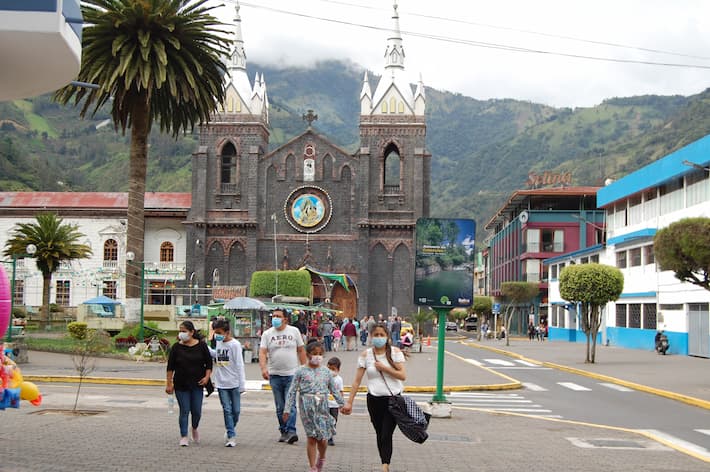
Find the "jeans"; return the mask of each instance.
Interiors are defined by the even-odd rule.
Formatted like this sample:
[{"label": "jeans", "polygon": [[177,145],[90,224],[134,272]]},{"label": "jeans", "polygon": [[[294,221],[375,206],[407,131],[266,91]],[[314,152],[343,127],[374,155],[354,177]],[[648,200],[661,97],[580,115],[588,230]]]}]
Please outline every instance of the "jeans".
[{"label": "jeans", "polygon": [[332,351],[332,344],[333,336],[331,335],[326,335],[323,337],[324,341],[324,347],[326,352],[328,352]]},{"label": "jeans", "polygon": [[188,418],[191,413],[191,423],[193,430],[198,428],[201,417],[202,404],[204,395],[202,386],[187,390],[175,390],[175,394],[179,407],[179,424],[181,437],[188,437]]},{"label": "jeans", "polygon": [[289,414],[288,422],[284,422],[282,417],[284,412],[286,397],[293,378],[293,376],[288,376],[270,375],[269,381],[273,395],[276,409],[276,413],[279,424],[279,429],[281,433],[296,434],[296,420],[297,412],[295,403]]},{"label": "jeans", "polygon": [[218,389],[219,398],[222,406],[225,426],[228,438],[232,438],[236,437],[235,428],[238,422],[240,413],[240,394],[238,386],[237,388],[227,389]]}]

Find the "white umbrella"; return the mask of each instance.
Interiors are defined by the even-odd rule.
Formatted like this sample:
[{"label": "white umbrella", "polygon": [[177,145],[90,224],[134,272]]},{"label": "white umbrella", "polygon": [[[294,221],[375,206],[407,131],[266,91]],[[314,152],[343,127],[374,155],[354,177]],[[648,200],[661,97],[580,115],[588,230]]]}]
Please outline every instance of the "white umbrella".
[{"label": "white umbrella", "polygon": [[268,309],[266,305],[260,300],[248,297],[236,297],[229,300],[222,306],[226,309],[237,310],[254,310],[267,311]]}]

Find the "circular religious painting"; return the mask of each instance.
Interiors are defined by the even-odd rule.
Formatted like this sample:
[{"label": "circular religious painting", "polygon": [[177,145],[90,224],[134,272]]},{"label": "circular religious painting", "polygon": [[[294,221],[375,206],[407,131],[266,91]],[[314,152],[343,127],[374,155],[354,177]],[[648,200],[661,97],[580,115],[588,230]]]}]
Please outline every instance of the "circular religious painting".
[{"label": "circular religious painting", "polygon": [[330,196],[322,189],[318,187],[307,186],[298,188],[291,193],[287,199],[284,206],[284,211],[286,218],[291,226],[295,229],[302,232],[317,232],[327,225],[331,217],[332,209]]}]

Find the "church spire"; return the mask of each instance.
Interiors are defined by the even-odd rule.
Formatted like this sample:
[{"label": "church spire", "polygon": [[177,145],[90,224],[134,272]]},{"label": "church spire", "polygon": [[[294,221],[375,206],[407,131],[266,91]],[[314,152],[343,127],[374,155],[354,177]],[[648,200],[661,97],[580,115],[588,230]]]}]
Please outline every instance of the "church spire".
[{"label": "church spire", "polygon": [[393,22],[393,30],[387,42],[387,47],[385,53],[385,69],[395,68],[404,69],[404,57],[405,57],[399,23],[398,5],[397,5],[396,0],[394,0],[393,9],[393,14],[392,18]]},{"label": "church spire", "polygon": [[228,67],[231,73],[233,69],[237,69],[246,70],[246,57],[241,27],[240,6],[237,0],[235,7],[234,27],[235,27],[233,46]]}]

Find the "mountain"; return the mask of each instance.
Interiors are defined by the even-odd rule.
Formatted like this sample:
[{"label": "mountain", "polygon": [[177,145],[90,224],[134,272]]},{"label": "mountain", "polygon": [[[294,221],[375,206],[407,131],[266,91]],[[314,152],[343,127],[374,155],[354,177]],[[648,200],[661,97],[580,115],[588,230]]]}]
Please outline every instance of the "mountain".
[{"label": "mountain", "polygon": [[[710,124],[710,90],[694,96],[645,96],[610,99],[597,106],[588,108],[555,108],[530,102],[507,99],[478,100],[459,94],[426,88],[428,148],[432,155],[432,216],[474,217],[482,227],[511,192],[524,187],[529,172],[571,172],[574,185],[599,185],[607,178],[618,178],[706,134]],[[116,179],[116,175],[128,175],[128,138],[114,131],[108,110],[100,110],[93,119],[80,120],[77,108],[60,106],[46,96],[0,104],[0,190],[87,191],[126,191],[127,179]],[[354,152],[358,145],[359,96],[364,69],[354,63],[327,60],[311,68],[281,68],[251,64],[250,69],[264,74],[271,105],[271,147],[276,147],[304,131],[307,126],[300,116],[311,108],[319,115],[313,127],[341,146]],[[197,133],[189,133],[176,139],[156,132],[151,135],[147,189],[153,191],[190,191],[190,157],[197,145]],[[370,73],[371,84],[380,78]]]}]

